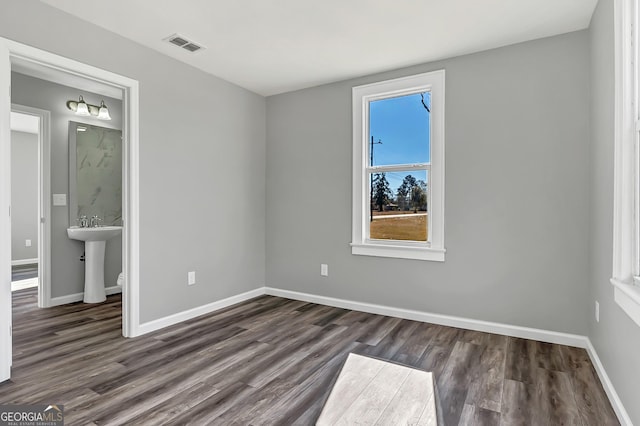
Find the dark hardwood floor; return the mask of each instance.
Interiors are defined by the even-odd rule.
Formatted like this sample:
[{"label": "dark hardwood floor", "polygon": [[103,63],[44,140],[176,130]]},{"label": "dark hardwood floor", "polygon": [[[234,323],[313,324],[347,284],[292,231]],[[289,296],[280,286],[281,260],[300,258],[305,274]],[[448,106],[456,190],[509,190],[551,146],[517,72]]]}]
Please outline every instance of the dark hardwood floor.
[{"label": "dark hardwood floor", "polygon": [[64,404],[66,425],[104,424],[151,425],[172,424],[314,424],[349,351],[386,359],[434,372],[446,425],[619,425],[586,352],[580,349],[381,316],[274,297],[265,296],[134,339],[121,338],[121,298],[113,295],[100,305],[73,304],[47,309],[37,309],[35,289],[14,292],[14,356],[12,381],[0,384],[0,404],[45,403]]}]

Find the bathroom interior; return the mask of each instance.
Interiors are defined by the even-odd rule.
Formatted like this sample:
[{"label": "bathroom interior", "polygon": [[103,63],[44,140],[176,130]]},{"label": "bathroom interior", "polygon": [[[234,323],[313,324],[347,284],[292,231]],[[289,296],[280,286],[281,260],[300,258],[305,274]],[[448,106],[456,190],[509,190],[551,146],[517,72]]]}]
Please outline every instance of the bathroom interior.
[{"label": "bathroom interior", "polygon": [[[19,291],[25,297],[37,297],[40,308],[78,302],[97,303],[104,301],[106,296],[122,292],[122,184],[123,180],[122,129],[122,90],[77,77],[67,77],[17,63],[12,65],[11,85],[12,109],[11,156],[12,198],[12,291]],[[36,111],[47,114],[48,133],[38,126],[43,119]],[[15,123],[29,120],[33,122],[30,129]]]}]

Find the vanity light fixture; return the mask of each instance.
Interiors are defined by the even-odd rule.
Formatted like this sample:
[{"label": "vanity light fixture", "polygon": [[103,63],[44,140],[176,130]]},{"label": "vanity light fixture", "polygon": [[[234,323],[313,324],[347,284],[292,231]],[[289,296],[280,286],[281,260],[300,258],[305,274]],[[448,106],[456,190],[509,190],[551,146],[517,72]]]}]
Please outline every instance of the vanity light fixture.
[{"label": "vanity light fixture", "polygon": [[103,120],[112,120],[110,115],[107,107],[103,101],[101,101],[101,105],[99,106],[88,104],[85,102],[81,94],[78,101],[69,100],[66,104],[68,109],[75,112],[76,115],[83,116],[91,116]]}]

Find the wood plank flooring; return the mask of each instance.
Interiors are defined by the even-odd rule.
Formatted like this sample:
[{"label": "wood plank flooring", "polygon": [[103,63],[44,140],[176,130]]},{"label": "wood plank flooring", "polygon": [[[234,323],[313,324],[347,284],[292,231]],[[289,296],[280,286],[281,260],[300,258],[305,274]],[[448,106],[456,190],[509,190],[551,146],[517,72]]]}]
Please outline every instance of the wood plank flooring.
[{"label": "wood plank flooring", "polygon": [[437,414],[442,411],[436,408],[437,402],[434,377],[432,373],[391,362],[351,353],[346,360],[317,421],[317,426],[325,426],[355,424],[365,424],[375,426],[386,426],[396,424],[419,426],[437,426]]},{"label": "wood plank flooring", "polygon": [[134,339],[121,338],[121,299],[116,294],[100,305],[73,304],[47,309],[37,309],[35,289],[14,292],[14,356],[12,380],[0,385],[0,404],[43,403],[64,403],[66,425],[253,424],[314,424],[349,352],[385,359],[430,371],[435,375],[446,425],[614,425],[619,424],[586,352],[581,349],[363,313],[275,297],[265,296]]}]

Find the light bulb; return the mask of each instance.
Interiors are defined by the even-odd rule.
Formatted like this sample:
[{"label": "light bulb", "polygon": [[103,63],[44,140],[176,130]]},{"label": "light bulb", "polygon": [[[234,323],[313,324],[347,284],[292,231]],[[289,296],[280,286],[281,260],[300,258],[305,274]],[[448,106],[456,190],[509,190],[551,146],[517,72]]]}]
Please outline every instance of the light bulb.
[{"label": "light bulb", "polygon": [[90,114],[89,109],[82,96],[80,96],[77,105],[76,114],[82,116],[89,116]]},{"label": "light bulb", "polygon": [[108,109],[105,104],[103,100],[99,109],[99,110],[97,118],[100,119],[107,120],[111,120],[111,116],[110,115]]}]

